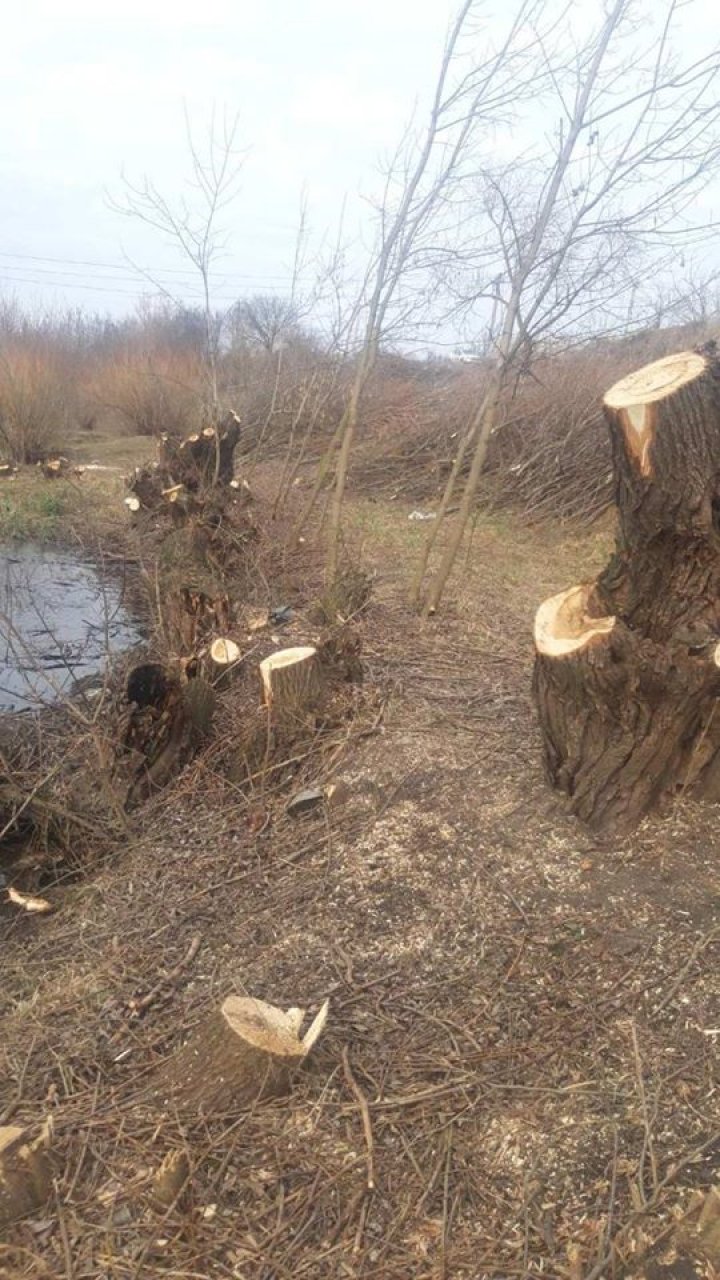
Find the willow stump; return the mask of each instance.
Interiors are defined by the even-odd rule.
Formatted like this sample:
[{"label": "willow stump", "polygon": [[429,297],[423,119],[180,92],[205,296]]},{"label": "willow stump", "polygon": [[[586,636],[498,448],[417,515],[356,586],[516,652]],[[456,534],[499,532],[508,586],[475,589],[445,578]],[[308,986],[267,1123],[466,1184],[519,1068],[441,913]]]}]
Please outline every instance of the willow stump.
[{"label": "willow stump", "polygon": [[618,382],[603,398],[611,439],[618,522],[615,554],[597,580],[571,588],[541,605],[536,616],[534,689],[543,737],[546,764],[552,782],[570,797],[572,811],[595,829],[628,830],[650,811],[687,787],[708,799],[720,799],[720,717],[715,710],[720,686],[720,363],[713,354],[700,351],[676,354],[649,365]]},{"label": "willow stump", "polygon": [[298,646],[277,651],[265,659],[259,664],[264,704],[275,720],[283,722],[300,721],[319,704],[322,692],[322,682],[318,650],[313,646]]},{"label": "willow stump", "polygon": [[155,1096],[180,1111],[209,1114],[231,1108],[243,1108],[265,1099],[280,1096],[289,1090],[292,1076],[321,1035],[327,1018],[328,1002],[324,1004],[302,1039],[299,1033],[305,1016],[303,1009],[294,1008],[285,1011],[259,1000],[230,996],[201,1026],[186,1045],[161,1068],[161,1080],[154,1088]]}]

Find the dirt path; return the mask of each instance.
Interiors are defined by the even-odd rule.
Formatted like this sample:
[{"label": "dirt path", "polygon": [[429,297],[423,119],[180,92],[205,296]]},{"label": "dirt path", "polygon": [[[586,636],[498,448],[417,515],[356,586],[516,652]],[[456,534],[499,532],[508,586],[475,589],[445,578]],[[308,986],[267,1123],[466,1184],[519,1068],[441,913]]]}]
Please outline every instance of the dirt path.
[{"label": "dirt path", "polygon": [[[420,532],[396,506],[355,506],[355,543],[379,574],[375,601],[363,625],[368,691],[358,724],[301,766],[292,784],[331,777],[339,786],[328,809],[291,820],[282,788],[247,798],[211,753],[150,807],[130,848],[88,881],[65,892],[61,912],[41,923],[3,915],[1,1000],[7,1077],[0,1108],[17,1100],[14,1123],[53,1111],[63,1174],[56,1206],[13,1229],[8,1274],[89,1277],[192,1276],[429,1279],[588,1274],[644,1201],[652,1208],[623,1243],[627,1255],[655,1238],[692,1187],[714,1182],[720,1155],[715,1041],[720,1032],[720,891],[713,810],[683,804],[621,845],[600,846],[568,818],[543,781],[530,695],[529,621],[540,598],[590,573],[608,535],[578,537],[493,523],[477,532],[458,597],[441,619],[423,626],[400,603],[405,566]],[[212,1006],[231,991],[313,1009],[330,996],[329,1028],[289,1101],[190,1125],[145,1107],[140,1094],[148,1072]],[[193,1170],[189,1201],[160,1219],[147,1206],[148,1173],[169,1150],[187,1149]],[[137,1020],[129,1007],[180,961],[198,934],[201,946],[191,967]],[[376,1189],[367,1190],[368,1157],[360,1109],[341,1066],[343,1047],[370,1110]],[[254,836],[247,819],[260,805],[273,820]],[[704,1151],[658,1191],[669,1170],[705,1144]]]}]

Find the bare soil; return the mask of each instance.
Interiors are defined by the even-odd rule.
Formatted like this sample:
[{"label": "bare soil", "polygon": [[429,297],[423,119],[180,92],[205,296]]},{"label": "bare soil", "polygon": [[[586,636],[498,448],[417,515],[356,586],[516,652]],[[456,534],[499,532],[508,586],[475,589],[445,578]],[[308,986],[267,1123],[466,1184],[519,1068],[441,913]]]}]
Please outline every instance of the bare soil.
[{"label": "bare soil", "polygon": [[[376,572],[374,601],[355,625],[362,635],[365,685],[348,693],[348,712],[293,761],[241,787],[230,766],[240,704],[224,693],[218,739],[135,817],[122,847],[84,879],[43,889],[57,910],[37,919],[0,904],[1,973],[0,1114],[16,1125],[53,1115],[57,1184],[49,1206],[11,1228],[0,1251],[0,1275],[80,1278],[161,1276],[274,1280],[362,1277],[366,1280],[620,1276],[634,1270],[697,1189],[715,1182],[720,1158],[716,1039],[720,1034],[720,892],[715,811],[682,800],[622,843],[599,843],[574,821],[545,783],[530,692],[532,614],[541,598],[592,574],[605,558],[610,532],[522,526],[508,516],[479,525],[448,607],[423,625],[402,603],[407,570],[424,531],[404,505],[355,501],[352,509],[353,553]],[[188,1121],[147,1102],[142,1092],[150,1073],[231,992],[314,1011],[330,997],[329,1026],[287,1098],[242,1111]],[[151,1176],[168,1151],[185,1150],[192,1173],[184,1197],[160,1215],[150,1205]],[[317,557],[309,556],[283,642],[300,643],[313,629],[303,607],[319,584]],[[336,783],[331,800],[299,817],[288,816],[287,800],[302,785]],[[371,1142],[342,1060],[345,1048],[354,1082],[368,1102]]]}]

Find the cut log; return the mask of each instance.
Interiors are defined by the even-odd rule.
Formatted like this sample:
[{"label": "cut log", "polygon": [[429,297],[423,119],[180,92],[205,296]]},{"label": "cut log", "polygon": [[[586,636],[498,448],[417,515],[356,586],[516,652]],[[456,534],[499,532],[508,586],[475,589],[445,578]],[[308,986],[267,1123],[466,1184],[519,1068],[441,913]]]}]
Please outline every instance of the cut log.
[{"label": "cut log", "polygon": [[720,798],[720,716],[714,717],[720,688],[720,393],[720,364],[711,354],[684,352],[654,363],[616,384],[605,396],[605,411],[611,435],[619,527],[615,554],[596,582],[573,588],[541,604],[535,619],[535,690],[549,775],[555,786],[569,794],[572,811],[596,829],[627,830],[671,796],[690,787],[705,798]]},{"label": "cut log", "polygon": [[275,718],[285,720],[300,719],[320,701],[322,690],[322,682],[318,652],[314,646],[301,646],[280,650],[263,660],[260,665],[264,704]]},{"label": "cut log", "polygon": [[301,1039],[300,1031],[305,1015],[303,1010],[295,1008],[285,1011],[259,1000],[230,996],[193,1035],[190,1040],[161,1070],[161,1082],[153,1088],[155,1096],[165,1104],[179,1110],[208,1115],[231,1108],[242,1109],[262,1100],[282,1095],[288,1091],[293,1073],[305,1058],[321,1034],[327,1018],[328,1002],[323,1005],[305,1035]]},{"label": "cut log", "polygon": [[52,1190],[52,1164],[48,1153],[51,1137],[51,1126],[49,1120],[36,1138],[30,1139],[27,1130],[14,1126],[0,1127],[0,1227],[37,1210],[47,1201]]},{"label": "cut log", "polygon": [[6,463],[0,463],[0,479],[13,479],[17,472],[17,467],[12,463],[8,462]]}]

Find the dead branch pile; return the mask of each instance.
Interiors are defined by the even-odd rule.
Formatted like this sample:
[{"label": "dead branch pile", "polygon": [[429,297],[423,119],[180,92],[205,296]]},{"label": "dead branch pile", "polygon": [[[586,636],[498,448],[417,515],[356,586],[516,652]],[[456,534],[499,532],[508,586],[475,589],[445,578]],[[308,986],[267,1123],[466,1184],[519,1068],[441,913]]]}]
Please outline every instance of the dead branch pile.
[{"label": "dead branch pile", "polygon": [[[498,507],[512,507],[533,519],[562,518],[592,522],[612,504],[612,475],[609,440],[600,405],[604,389],[637,365],[667,353],[678,342],[675,332],[659,331],[622,344],[538,358],[512,389],[488,451],[483,499]],[[430,504],[442,492],[458,443],[483,392],[482,361],[474,365],[442,372],[425,380],[381,376],[371,382],[363,407],[363,426],[352,471],[354,488],[362,493],[404,497],[415,502]]]}]

